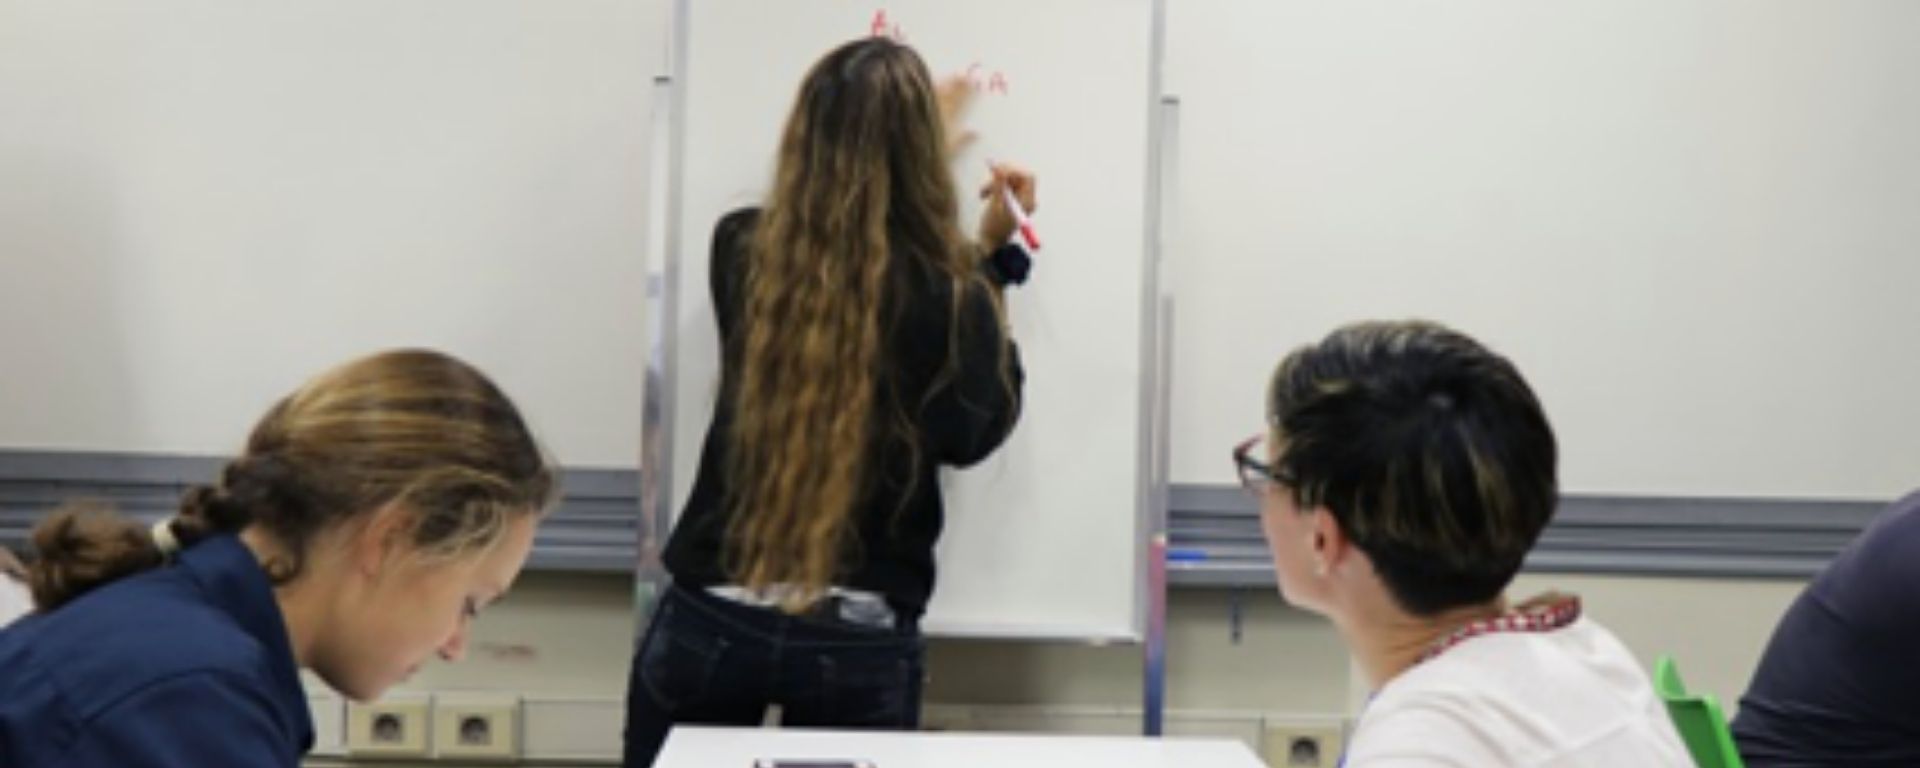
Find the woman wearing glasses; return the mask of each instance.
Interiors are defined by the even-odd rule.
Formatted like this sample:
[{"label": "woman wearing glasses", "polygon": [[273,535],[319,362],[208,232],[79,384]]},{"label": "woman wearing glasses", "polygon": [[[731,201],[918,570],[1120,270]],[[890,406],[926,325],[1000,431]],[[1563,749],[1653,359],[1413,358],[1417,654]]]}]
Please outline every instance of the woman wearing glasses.
[{"label": "woman wearing glasses", "polygon": [[921,58],[904,46],[876,37],[843,45],[820,60],[803,80],[779,149],[773,188],[763,209],[734,212],[717,223],[711,256],[712,296],[723,350],[721,389],[691,494],[663,556],[673,579],[636,654],[629,683],[625,765],[647,767],[673,723],[758,724],[776,703],[787,725],[910,729],[918,724],[923,647],[918,624],[934,585],[934,547],[944,522],[937,468],[978,463],[999,446],[1018,418],[1023,370],[1006,330],[1001,291],[1026,276],[1026,254],[1006,245],[1015,223],[1001,200],[1008,192],[1033,206],[1033,177],[1001,166],[981,192],[989,201],[973,241],[963,235],[949,162],[965,84],[936,89]]},{"label": "woman wearing glasses", "polygon": [[1462,334],[1424,321],[1349,325],[1283,359],[1270,381],[1267,430],[1233,452],[1242,482],[1261,500],[1262,522],[1286,601],[1330,618],[1359,664],[1373,695],[1357,722],[1345,759],[1345,766],[1688,766],[1692,764],[1644,673],[1622,643],[1583,613],[1578,598],[1554,593],[1510,603],[1504,592],[1555,509],[1556,441],[1538,400],[1512,364]]}]

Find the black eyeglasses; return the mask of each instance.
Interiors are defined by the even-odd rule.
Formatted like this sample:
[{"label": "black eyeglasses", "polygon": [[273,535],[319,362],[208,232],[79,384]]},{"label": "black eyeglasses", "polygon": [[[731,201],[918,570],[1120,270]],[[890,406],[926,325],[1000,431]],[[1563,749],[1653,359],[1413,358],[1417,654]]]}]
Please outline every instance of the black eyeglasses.
[{"label": "black eyeglasses", "polygon": [[1270,464],[1255,458],[1252,454],[1253,447],[1262,444],[1265,434],[1256,434],[1237,445],[1233,451],[1233,457],[1240,482],[1244,489],[1258,497],[1271,489],[1290,485],[1286,478]]}]

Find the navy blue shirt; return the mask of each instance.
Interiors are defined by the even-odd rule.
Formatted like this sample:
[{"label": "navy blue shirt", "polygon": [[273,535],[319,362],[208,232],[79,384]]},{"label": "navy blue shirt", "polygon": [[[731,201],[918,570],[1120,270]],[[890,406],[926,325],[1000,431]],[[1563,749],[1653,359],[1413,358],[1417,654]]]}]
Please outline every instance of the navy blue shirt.
[{"label": "navy blue shirt", "polygon": [[1920,766],[1920,492],[1896,502],[1826,568],[1793,603],[1775,631],[1732,726],[1739,749],[1750,768],[1793,766]]},{"label": "navy blue shirt", "polygon": [[0,631],[0,765],[7,768],[102,767],[129,768],[295,767],[314,741],[311,719],[284,622],[267,575],[250,550],[232,536],[217,536],[186,549],[175,564],[101,587],[50,613],[30,616]]}]

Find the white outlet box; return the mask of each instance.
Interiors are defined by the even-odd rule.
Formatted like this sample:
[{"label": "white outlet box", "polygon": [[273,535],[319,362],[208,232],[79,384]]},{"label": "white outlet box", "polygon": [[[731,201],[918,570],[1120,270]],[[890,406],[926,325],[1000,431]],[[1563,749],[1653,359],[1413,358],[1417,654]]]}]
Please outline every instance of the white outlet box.
[{"label": "white outlet box", "polygon": [[345,754],[347,737],[347,711],[345,699],[337,694],[309,691],[307,698],[315,736],[315,743],[310,753],[319,756],[340,756]]},{"label": "white outlet box", "polygon": [[618,765],[623,749],[622,734],[626,721],[624,696],[584,697],[556,697],[533,695],[521,699],[521,750],[524,758],[594,764]]},{"label": "white outlet box", "polygon": [[439,758],[455,758],[513,760],[520,757],[520,702],[517,696],[497,694],[442,693],[436,696],[433,715],[435,755]]},{"label": "white outlet box", "polygon": [[397,694],[378,702],[365,704],[349,703],[347,751],[351,757],[429,757],[431,699],[425,695]]},{"label": "white outlet box", "polygon": [[1338,722],[1301,722],[1297,723],[1269,721],[1266,725],[1263,752],[1266,763],[1274,768],[1333,768],[1338,765],[1344,746],[1344,728]]}]

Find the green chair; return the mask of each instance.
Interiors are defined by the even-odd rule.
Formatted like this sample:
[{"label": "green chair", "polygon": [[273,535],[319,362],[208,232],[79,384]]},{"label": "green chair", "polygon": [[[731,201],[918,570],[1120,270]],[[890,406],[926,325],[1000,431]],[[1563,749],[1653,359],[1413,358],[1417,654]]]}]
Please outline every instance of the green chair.
[{"label": "green chair", "polygon": [[1663,655],[1657,661],[1654,678],[1655,691],[1665,703],[1670,717],[1693,759],[1700,768],[1744,768],[1744,764],[1735,746],[1725,717],[1715,697],[1688,693],[1672,657]]}]

